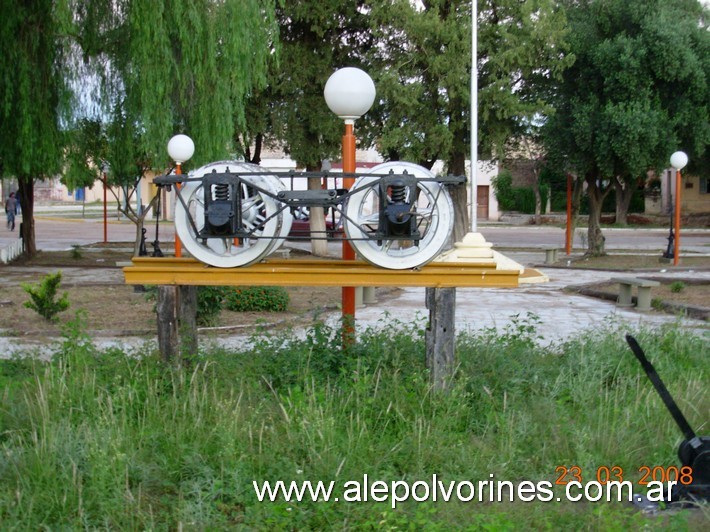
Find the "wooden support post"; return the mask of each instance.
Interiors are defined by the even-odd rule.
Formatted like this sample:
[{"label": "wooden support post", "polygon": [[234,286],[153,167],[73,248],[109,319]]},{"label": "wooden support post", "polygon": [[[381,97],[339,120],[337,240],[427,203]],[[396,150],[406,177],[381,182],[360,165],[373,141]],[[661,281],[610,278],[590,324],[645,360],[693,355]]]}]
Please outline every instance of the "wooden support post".
[{"label": "wooden support post", "polygon": [[178,290],[177,286],[171,285],[160,285],[158,288],[157,315],[158,335],[158,341],[160,353],[165,362],[170,363],[174,361],[178,353],[177,307],[177,294]]},{"label": "wooden support post", "polygon": [[430,373],[430,382],[436,390],[444,390],[449,387],[455,368],[455,316],[456,288],[426,288],[426,306],[429,310],[429,322],[426,332],[426,366]]},{"label": "wooden support post", "polygon": [[188,365],[196,358],[198,350],[197,323],[196,317],[197,311],[197,286],[188,286],[182,285],[178,287],[178,316],[180,353],[183,364]]},{"label": "wooden support post", "polygon": [[197,330],[196,319],[197,297],[197,286],[159,285],[158,290],[157,317],[159,350],[164,361],[170,363],[174,363],[179,355],[181,363],[188,364],[197,355]]}]

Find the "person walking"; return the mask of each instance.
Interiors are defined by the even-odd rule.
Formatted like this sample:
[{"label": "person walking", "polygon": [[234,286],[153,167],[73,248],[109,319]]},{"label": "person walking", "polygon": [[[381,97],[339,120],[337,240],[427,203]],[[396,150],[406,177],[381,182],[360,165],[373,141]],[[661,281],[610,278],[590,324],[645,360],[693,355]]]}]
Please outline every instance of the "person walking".
[{"label": "person walking", "polygon": [[7,226],[10,231],[14,231],[15,225],[15,217],[17,213],[17,209],[18,203],[14,192],[11,192],[8,197],[5,203],[5,209],[7,220]]}]

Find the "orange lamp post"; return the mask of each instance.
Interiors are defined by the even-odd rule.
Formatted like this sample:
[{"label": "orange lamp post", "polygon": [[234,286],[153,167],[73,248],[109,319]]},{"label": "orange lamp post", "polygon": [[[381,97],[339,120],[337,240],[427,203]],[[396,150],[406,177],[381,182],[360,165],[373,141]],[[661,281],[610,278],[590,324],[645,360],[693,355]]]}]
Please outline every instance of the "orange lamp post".
[{"label": "orange lamp post", "polygon": [[566,256],[571,255],[572,249],[572,175],[567,173],[567,186],[566,209],[566,222],[565,245]]},{"label": "orange lamp post", "polygon": [[[373,104],[376,93],[374,83],[368,74],[358,68],[346,67],[337,71],[330,76],[324,88],[324,96],[329,109],[345,122],[345,132],[342,139],[343,173],[356,173],[356,140],[353,132],[355,120],[367,112]],[[342,286],[342,309],[344,333],[351,337],[354,331],[355,309],[355,287]],[[355,253],[350,243],[344,240],[342,254],[343,260],[351,260],[355,258]],[[354,178],[344,178],[343,186],[348,189],[353,186]]]},{"label": "orange lamp post", "polygon": [[107,222],[107,175],[108,165],[104,162],[102,166],[103,198],[103,242],[106,243],[108,242]]},{"label": "orange lamp post", "polygon": [[681,175],[681,170],[688,164],[688,157],[683,151],[678,151],[673,153],[670,159],[670,164],[676,171],[675,198],[674,223],[674,239],[673,264],[676,267],[679,263],[680,237],[680,223]]},{"label": "orange lamp post", "polygon": [[[176,164],[175,175],[181,175],[181,165],[192,157],[195,148],[194,143],[191,138],[183,134],[179,134],[172,137],[168,143],[167,149],[170,157]],[[182,246],[179,238],[176,232],[175,237],[175,257],[182,257]],[[180,184],[176,184],[177,191],[180,191]]]}]

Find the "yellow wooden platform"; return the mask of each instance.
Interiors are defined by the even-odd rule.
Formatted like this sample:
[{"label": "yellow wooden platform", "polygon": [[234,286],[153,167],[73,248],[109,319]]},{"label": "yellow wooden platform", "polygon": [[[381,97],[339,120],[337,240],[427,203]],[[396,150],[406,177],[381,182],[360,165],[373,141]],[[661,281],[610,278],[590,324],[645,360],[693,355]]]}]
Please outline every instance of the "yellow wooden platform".
[{"label": "yellow wooden platform", "polygon": [[460,263],[431,263],[417,270],[394,270],[375,267],[362,261],[315,259],[271,259],[246,267],[225,269],[212,267],[190,258],[165,257],[161,258],[133,257],[131,266],[123,267],[126,284],[155,285],[198,285],[217,286],[221,285],[288,286],[363,286],[432,287],[440,288],[455,287],[497,287],[510,288],[518,286],[519,271],[495,270],[495,263],[471,265]]}]

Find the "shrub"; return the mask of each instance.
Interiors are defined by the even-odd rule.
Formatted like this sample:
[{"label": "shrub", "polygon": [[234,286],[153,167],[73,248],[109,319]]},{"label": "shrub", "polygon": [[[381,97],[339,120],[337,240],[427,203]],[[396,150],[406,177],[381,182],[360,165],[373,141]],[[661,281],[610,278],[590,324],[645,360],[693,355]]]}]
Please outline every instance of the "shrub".
[{"label": "shrub", "polygon": [[21,288],[30,295],[30,299],[24,303],[24,306],[35,311],[48,321],[57,321],[57,314],[69,308],[68,293],[64,293],[61,298],[57,299],[57,292],[61,279],[61,270],[53,274],[48,274],[37,284],[22,283]]},{"label": "shrub", "polygon": [[239,312],[257,311],[276,312],[282,312],[287,310],[289,302],[289,295],[285,288],[281,287],[265,286],[243,286],[236,287],[229,291],[225,299],[225,308],[232,311]]},{"label": "shrub", "polygon": [[678,293],[682,292],[685,288],[686,286],[684,282],[682,281],[675,281],[671,283],[669,288],[672,293]]},{"label": "shrub", "polygon": [[71,258],[75,260],[80,260],[83,256],[83,254],[81,250],[81,246],[78,244],[74,244],[70,247],[72,248],[70,252]]},{"label": "shrub", "polygon": [[[506,211],[512,211],[530,214],[535,213],[535,199],[532,187],[514,187],[512,183],[512,175],[508,170],[503,170],[496,176],[492,178],[492,185],[501,210]],[[542,208],[544,210],[550,190],[549,184],[540,183],[540,189]]]},{"label": "shrub", "polygon": [[211,326],[216,324],[225,298],[230,292],[230,288],[225,286],[199,286],[197,290],[197,324],[201,326]]},{"label": "shrub", "polygon": [[[215,325],[222,309],[222,305],[225,298],[231,290],[231,287],[221,286],[199,286],[197,289],[197,298],[196,319],[198,326],[210,326]],[[157,301],[158,293],[158,287],[154,285],[149,285],[145,287],[145,296],[148,301]]]},{"label": "shrub", "polygon": [[491,182],[501,210],[514,210],[515,200],[515,196],[512,185],[512,174],[508,171],[501,171],[498,175],[492,178]]}]

